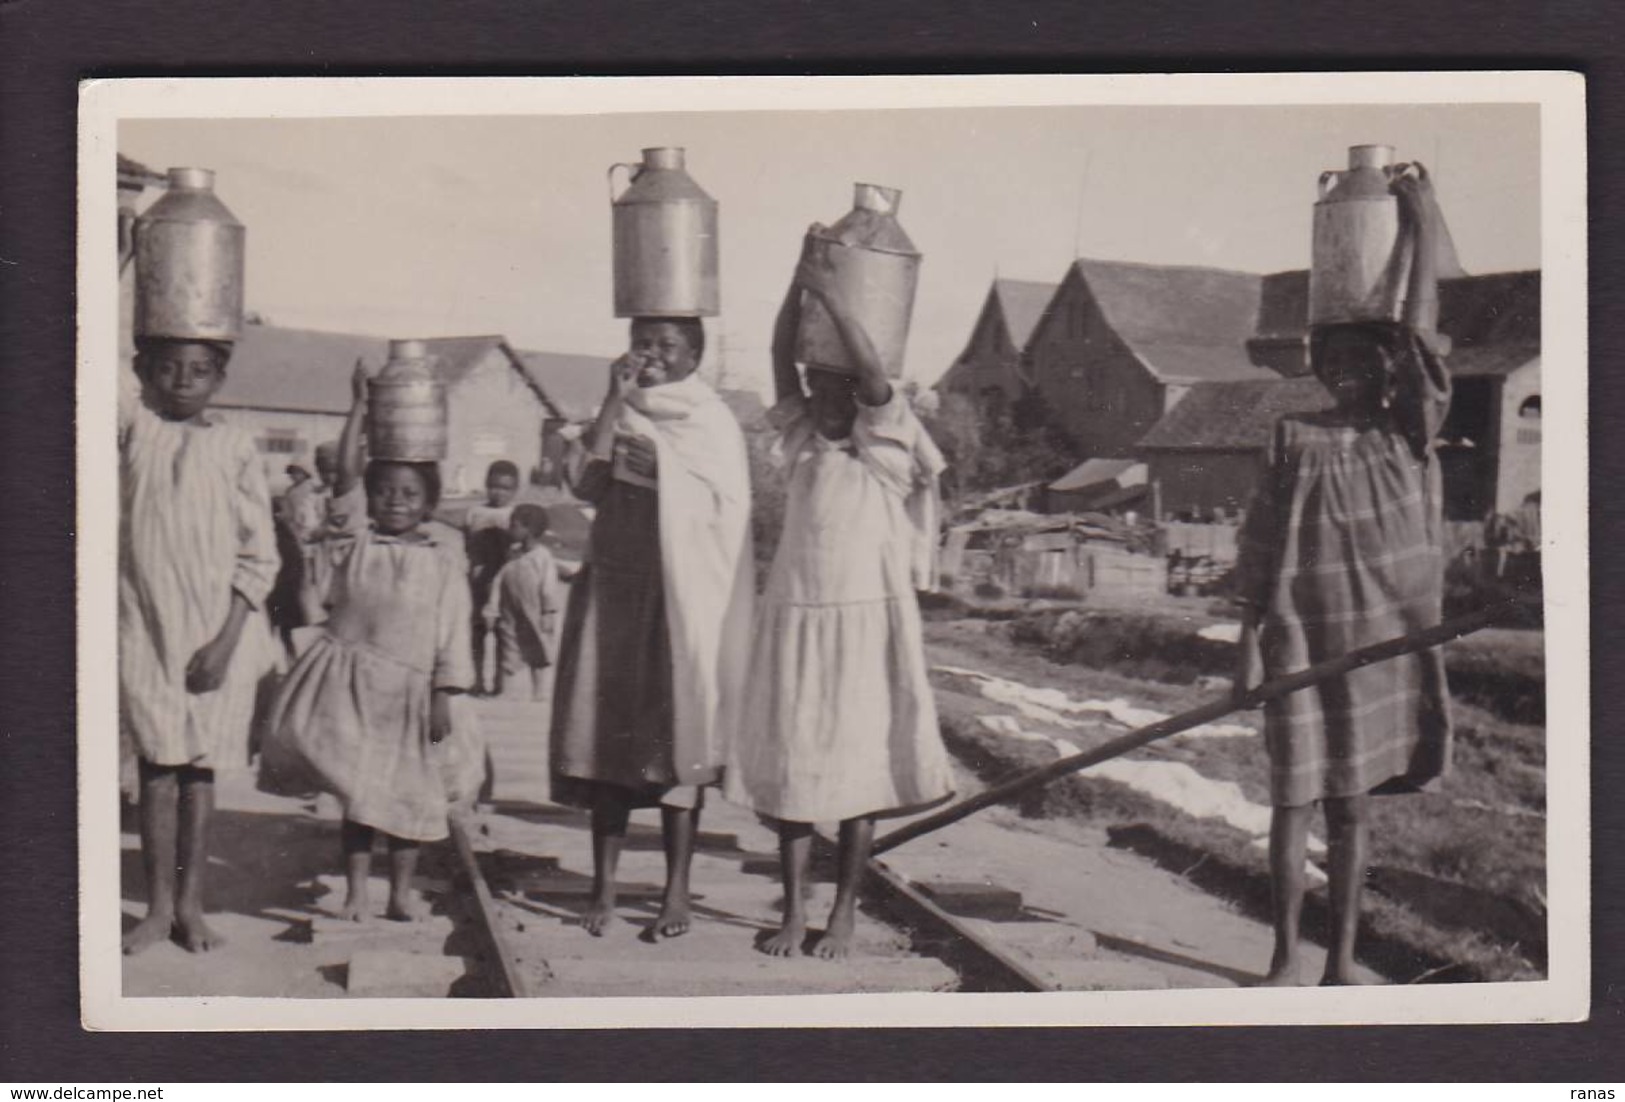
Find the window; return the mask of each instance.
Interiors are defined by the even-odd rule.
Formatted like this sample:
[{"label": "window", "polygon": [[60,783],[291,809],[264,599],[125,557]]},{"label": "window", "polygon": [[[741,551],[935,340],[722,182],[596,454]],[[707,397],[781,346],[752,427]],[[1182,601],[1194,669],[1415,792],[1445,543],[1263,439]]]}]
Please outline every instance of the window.
[{"label": "window", "polygon": [[302,442],[297,431],[272,429],[259,439],[258,444],[262,453],[280,455],[295,455],[303,450]]}]

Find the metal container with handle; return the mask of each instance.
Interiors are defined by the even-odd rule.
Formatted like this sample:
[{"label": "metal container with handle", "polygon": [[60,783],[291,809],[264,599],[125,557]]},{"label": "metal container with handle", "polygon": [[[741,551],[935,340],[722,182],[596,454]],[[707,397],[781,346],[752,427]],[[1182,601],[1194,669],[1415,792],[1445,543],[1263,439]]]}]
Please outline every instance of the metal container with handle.
[{"label": "metal container with handle", "polygon": [[1348,170],[1323,172],[1319,184],[1320,195],[1314,209],[1310,295],[1310,324],[1317,325],[1400,319],[1412,260],[1408,238],[1401,236],[1399,205],[1389,186],[1396,171],[1393,148],[1385,145],[1361,145],[1350,147]]},{"label": "metal container with handle", "polygon": [[[674,147],[645,148],[641,163],[609,166],[612,196],[614,310],[616,317],[716,317],[719,309],[718,205],[686,171],[684,149]],[[615,172],[625,168],[630,182],[618,195],[614,193]]]},{"label": "metal container with handle", "polygon": [[214,194],[214,172],[198,168],[170,168],[166,193],[134,221],[133,232],[135,279],[134,332],[137,337],[197,340],[234,341],[241,335],[245,272],[245,227]]},{"label": "metal container with handle", "polygon": [[[809,254],[819,254],[832,270],[843,300],[849,305],[872,342],[888,377],[897,378],[902,374],[921,257],[895,216],[902,196],[899,190],[872,184],[857,183],[853,210],[831,227],[814,227],[804,242]],[[856,370],[834,323],[821,304],[810,299],[804,303],[796,349],[796,359],[809,366],[846,373]]]}]

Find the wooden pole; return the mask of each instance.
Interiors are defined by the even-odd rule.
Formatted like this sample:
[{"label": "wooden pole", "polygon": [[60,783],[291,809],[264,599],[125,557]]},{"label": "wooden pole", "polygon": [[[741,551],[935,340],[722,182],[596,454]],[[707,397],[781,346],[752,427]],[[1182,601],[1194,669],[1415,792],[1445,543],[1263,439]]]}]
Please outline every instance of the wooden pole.
[{"label": "wooden pole", "polygon": [[1263,703],[1375,663],[1433,647],[1487,627],[1511,608],[1510,603],[1496,603],[1424,630],[1359,649],[1303,670],[1265,683],[1242,695],[1226,695],[1187,711],[1115,738],[1094,748],[1017,775],[959,803],[919,819],[879,838],[872,850],[877,855],[1030,790],[1167,737]]}]

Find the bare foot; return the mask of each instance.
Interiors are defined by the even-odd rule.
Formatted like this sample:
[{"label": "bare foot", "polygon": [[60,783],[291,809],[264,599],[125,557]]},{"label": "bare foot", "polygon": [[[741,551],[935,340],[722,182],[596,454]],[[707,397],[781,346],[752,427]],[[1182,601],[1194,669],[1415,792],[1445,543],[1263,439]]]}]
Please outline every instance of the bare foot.
[{"label": "bare foot", "polygon": [[1329,971],[1321,978],[1319,986],[1323,987],[1346,986],[1356,986],[1367,985],[1367,981],[1351,970],[1346,972],[1341,970]]},{"label": "bare foot", "polygon": [[602,936],[613,926],[619,923],[620,919],[615,910],[615,903],[611,900],[594,899],[580,917],[580,924],[590,935],[597,937]]},{"label": "bare foot", "polygon": [[691,914],[689,900],[685,897],[679,900],[668,899],[664,902],[653,928],[658,937],[675,938],[687,933],[691,925]]},{"label": "bare foot", "polygon": [[1268,973],[1259,980],[1251,985],[1255,987],[1291,987],[1302,986],[1299,964],[1295,961],[1281,964],[1273,965]]},{"label": "bare foot", "polygon": [[182,947],[193,953],[203,953],[224,946],[226,939],[208,926],[202,913],[190,914],[183,914],[177,916],[174,926],[175,935]]},{"label": "bare foot", "polygon": [[342,920],[357,922],[365,922],[370,916],[367,896],[351,896],[347,897],[343,906],[338,913],[338,917]]},{"label": "bare foot", "polygon": [[392,894],[385,913],[389,920],[400,922],[422,922],[429,916],[429,908],[427,903],[415,893],[409,892],[401,896]]},{"label": "bare foot", "polygon": [[806,933],[804,921],[797,919],[787,919],[776,933],[760,942],[757,949],[766,955],[780,957],[788,957],[798,955]]},{"label": "bare foot", "polygon": [[165,912],[149,912],[147,916],[122,937],[122,950],[125,955],[135,955],[161,941],[168,939],[175,927],[175,919],[172,913]]},{"label": "bare foot", "polygon": [[823,934],[812,948],[813,955],[826,960],[843,959],[850,955],[852,937],[854,932],[855,920],[851,914],[844,915],[832,915]]}]

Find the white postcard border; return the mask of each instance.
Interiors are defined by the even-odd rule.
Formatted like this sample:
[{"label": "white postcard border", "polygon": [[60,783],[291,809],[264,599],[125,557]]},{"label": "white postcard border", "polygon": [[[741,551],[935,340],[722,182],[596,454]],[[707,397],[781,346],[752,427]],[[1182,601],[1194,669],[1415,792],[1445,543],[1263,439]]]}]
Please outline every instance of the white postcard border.
[{"label": "white postcard border", "polygon": [[[82,1019],[94,1030],[178,1030],[878,1026],[1022,1026],[1246,1024],[1473,1023],[1583,1020],[1589,1013],[1590,946],[1588,497],[1587,493],[1585,83],[1579,74],[1555,72],[904,77],[492,78],[168,78],[86,81],[80,95],[79,204],[78,496],[80,906]],[[215,118],[880,109],[994,106],[1425,104],[1538,102],[1542,143],[1543,399],[1549,424],[1576,428],[1545,433],[1542,455],[1547,618],[1549,979],[1530,983],[1279,990],[1240,989],[1128,992],[489,1000],[126,998],[120,993],[119,848],[115,804],[118,771],[116,645],[117,464],[112,367],[117,361],[116,205],[112,180],[119,120],[138,118]]]}]

